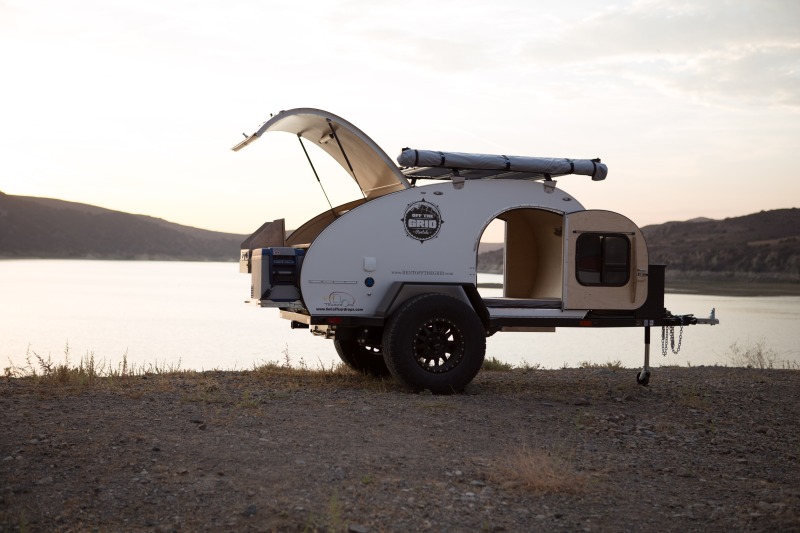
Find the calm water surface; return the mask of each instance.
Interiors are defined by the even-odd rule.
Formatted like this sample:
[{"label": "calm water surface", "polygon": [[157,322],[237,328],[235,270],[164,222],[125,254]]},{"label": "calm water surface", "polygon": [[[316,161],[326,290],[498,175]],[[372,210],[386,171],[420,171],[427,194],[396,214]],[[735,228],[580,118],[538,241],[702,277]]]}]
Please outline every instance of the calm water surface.
[{"label": "calm water surface", "polygon": [[[0,260],[0,367],[24,364],[26,349],[62,362],[67,344],[72,362],[90,353],[116,367],[126,353],[129,363],[140,365],[178,366],[183,369],[246,369],[265,361],[283,361],[287,352],[296,366],[301,360],[312,368],[338,362],[332,342],[315,337],[304,330],[291,330],[275,309],[259,309],[242,303],[249,295],[249,276],[238,273],[237,263],[146,262],[61,260]],[[730,363],[728,355],[732,343],[748,346],[762,339],[782,360],[800,364],[800,297],[752,298],[667,294],[666,305],[673,313],[706,316],[714,306],[721,325],[685,327],[680,354],[661,356],[660,328],[653,328],[650,364],[707,365]],[[561,329],[554,333],[502,333],[487,339],[487,356],[516,364],[540,364],[545,368],[575,366],[585,361],[597,363],[619,360],[627,367],[641,367],[643,356],[643,330],[639,328],[600,329]],[[486,296],[500,293],[496,290],[486,289]],[[499,278],[481,275],[487,281]]]}]

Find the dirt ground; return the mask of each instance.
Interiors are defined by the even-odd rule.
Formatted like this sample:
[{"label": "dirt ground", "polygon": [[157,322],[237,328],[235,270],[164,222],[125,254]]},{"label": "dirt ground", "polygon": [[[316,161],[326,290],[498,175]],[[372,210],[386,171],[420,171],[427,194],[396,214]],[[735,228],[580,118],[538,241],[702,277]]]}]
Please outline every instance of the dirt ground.
[{"label": "dirt ground", "polygon": [[800,371],[702,367],[655,369],[649,388],[636,386],[634,370],[602,368],[481,372],[463,395],[444,396],[408,393],[391,381],[378,381],[346,371],[309,372],[275,369],[270,371],[186,373],[96,379],[88,383],[62,383],[28,378],[0,379],[0,531],[403,531],[800,531]]}]

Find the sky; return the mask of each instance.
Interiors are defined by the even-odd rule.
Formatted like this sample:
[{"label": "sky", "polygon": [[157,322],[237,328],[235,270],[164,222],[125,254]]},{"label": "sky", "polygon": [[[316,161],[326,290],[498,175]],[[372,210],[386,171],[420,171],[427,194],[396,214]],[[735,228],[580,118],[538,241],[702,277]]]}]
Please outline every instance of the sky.
[{"label": "sky", "polygon": [[[547,157],[602,158],[610,170],[603,183],[581,176],[559,177],[558,184],[588,208],[618,211],[641,225],[705,216],[717,219],[800,205],[800,4],[797,0],[666,0],[594,1],[536,0],[453,1],[311,0],[303,2],[253,0],[0,0],[0,190],[8,194],[57,198],[157,217],[196,227],[247,235],[267,220],[284,218],[292,229],[328,206],[294,137],[272,132],[238,153],[229,149],[279,110],[313,106],[337,114],[360,128],[394,159],[403,147],[451,151]],[[340,204],[360,196],[354,182],[319,149],[309,149],[331,201]]]}]

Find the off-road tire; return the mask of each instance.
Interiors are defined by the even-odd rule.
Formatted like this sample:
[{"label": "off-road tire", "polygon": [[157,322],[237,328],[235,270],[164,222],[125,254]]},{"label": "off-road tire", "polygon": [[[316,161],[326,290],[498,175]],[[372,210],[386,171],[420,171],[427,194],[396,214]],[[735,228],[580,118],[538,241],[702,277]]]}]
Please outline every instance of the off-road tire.
[{"label": "off-road tire", "polygon": [[341,360],[349,367],[361,373],[377,377],[382,377],[389,376],[390,373],[385,363],[382,351],[380,346],[368,345],[362,344],[354,339],[340,340],[335,338],[334,343],[335,349]]},{"label": "off-road tire", "polygon": [[486,342],[484,326],[471,306],[453,297],[436,293],[427,293],[412,298],[399,307],[391,316],[384,330],[383,339],[384,360],[392,376],[412,390],[429,390],[436,394],[448,394],[462,391],[478,373],[484,360]]}]

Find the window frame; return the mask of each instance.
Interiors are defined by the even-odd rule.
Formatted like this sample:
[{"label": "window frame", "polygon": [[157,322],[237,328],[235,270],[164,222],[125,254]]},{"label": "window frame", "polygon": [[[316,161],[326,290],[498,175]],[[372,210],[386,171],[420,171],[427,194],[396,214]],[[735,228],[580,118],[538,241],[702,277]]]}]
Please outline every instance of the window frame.
[{"label": "window frame", "polygon": [[[580,285],[590,287],[624,287],[630,282],[631,278],[632,252],[632,246],[630,238],[625,233],[611,232],[582,232],[576,240],[575,249],[575,276],[576,280]],[[586,237],[600,239],[600,258],[599,269],[593,269],[581,268],[579,264],[579,260],[581,248],[581,240]],[[610,265],[607,260],[607,238],[619,239],[624,240],[626,247],[626,258],[623,269],[620,264]],[[618,274],[624,272],[625,276],[622,282],[612,282],[605,281],[608,275]],[[591,282],[581,278],[581,273],[599,274],[599,282]],[[598,257],[589,255],[588,258]]]}]

